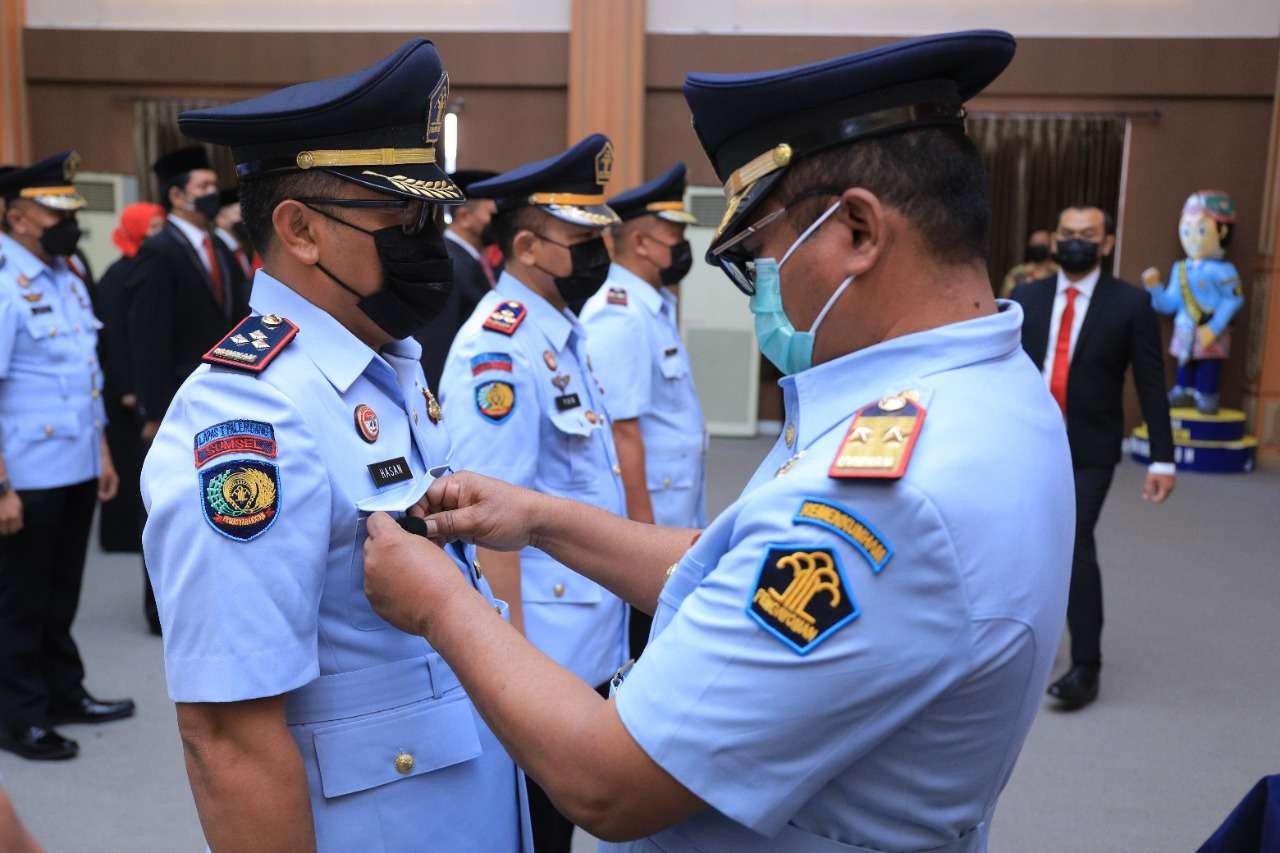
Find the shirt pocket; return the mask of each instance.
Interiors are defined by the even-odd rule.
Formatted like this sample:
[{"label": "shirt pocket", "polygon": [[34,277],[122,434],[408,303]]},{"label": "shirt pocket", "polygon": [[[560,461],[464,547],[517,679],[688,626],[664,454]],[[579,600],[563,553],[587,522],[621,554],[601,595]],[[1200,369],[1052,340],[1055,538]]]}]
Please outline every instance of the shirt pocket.
[{"label": "shirt pocket", "polygon": [[[554,452],[547,454],[540,466],[549,485],[557,487],[567,493],[574,489],[590,485],[598,467],[593,457],[594,429],[585,419],[586,403],[584,399],[579,406],[569,410],[549,414],[555,437]],[[539,452],[544,452],[551,448],[544,448]]]},{"label": "shirt pocket", "polygon": [[[375,713],[361,718],[321,726],[314,729],[313,736],[323,796],[330,799],[373,789],[385,785],[426,776],[435,771],[476,759],[482,751],[473,711],[463,692],[459,690],[447,698],[427,699],[399,708]],[[424,796],[423,802],[446,802],[448,791],[439,791],[440,799]]]},{"label": "shirt pocket", "polygon": [[58,359],[62,357],[66,348],[59,345],[70,330],[61,313],[54,305],[48,302],[29,305],[25,326],[26,331],[40,349],[41,355]]},{"label": "shirt pocket", "polygon": [[696,484],[700,461],[699,456],[692,448],[688,450],[668,450],[656,449],[647,449],[645,462],[646,470],[646,485],[650,492],[693,488]]},{"label": "shirt pocket", "polygon": [[521,595],[524,602],[544,604],[596,604],[602,600],[602,590],[599,585],[566,567],[548,558],[536,560],[522,560],[521,583]]},{"label": "shirt pocket", "polygon": [[25,422],[18,429],[19,434],[31,444],[36,444],[43,441],[74,440],[82,437],[85,429],[80,420],[74,413],[52,411],[22,416]]}]

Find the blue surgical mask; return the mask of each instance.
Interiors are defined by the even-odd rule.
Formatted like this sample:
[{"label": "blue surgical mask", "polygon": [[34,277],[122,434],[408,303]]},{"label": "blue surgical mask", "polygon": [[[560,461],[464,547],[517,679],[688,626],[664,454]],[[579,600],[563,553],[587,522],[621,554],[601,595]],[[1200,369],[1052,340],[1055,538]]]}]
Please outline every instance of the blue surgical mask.
[{"label": "blue surgical mask", "polygon": [[755,291],[750,299],[749,306],[752,313],[759,347],[762,353],[784,376],[798,373],[811,368],[816,333],[823,320],[836,301],[854,280],[853,275],[846,278],[835,290],[815,319],[811,328],[804,332],[797,331],[785,312],[781,294],[780,269],[801,244],[813,233],[839,208],[840,202],[836,202],[800,235],[779,261],[772,258],[759,258],[754,261]]}]

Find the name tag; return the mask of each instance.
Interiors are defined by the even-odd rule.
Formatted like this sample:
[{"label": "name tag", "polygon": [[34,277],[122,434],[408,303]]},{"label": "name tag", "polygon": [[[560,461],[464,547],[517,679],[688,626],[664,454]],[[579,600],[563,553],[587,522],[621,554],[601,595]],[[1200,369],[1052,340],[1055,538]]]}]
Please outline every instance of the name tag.
[{"label": "name tag", "polygon": [[579,407],[581,403],[580,399],[577,393],[570,393],[555,397],[555,403],[558,411],[562,412],[571,409]]},{"label": "name tag", "polygon": [[52,313],[53,309],[53,305],[36,305],[31,309],[32,315],[40,315]]},{"label": "name tag", "polygon": [[379,488],[413,479],[409,464],[403,456],[398,458],[377,462],[367,466],[376,486]]}]

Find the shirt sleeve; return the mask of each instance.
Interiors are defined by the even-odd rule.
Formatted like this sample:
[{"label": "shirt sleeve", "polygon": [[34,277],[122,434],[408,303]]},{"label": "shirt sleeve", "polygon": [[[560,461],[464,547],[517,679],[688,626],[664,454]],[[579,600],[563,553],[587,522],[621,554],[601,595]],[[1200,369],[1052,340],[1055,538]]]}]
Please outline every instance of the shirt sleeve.
[{"label": "shirt sleeve", "polygon": [[654,355],[641,318],[634,313],[642,309],[638,306],[607,306],[591,317],[586,326],[588,351],[591,355],[593,372],[605,390],[604,405],[610,417],[615,420],[633,419],[651,411]]},{"label": "shirt sleeve", "polygon": [[541,412],[537,389],[533,385],[530,363],[513,339],[491,333],[482,333],[478,337],[451,352],[441,382],[442,403],[452,449],[450,464],[455,471],[468,470],[528,488],[535,487],[538,457],[536,451],[541,420]]},{"label": "shirt sleeve", "polygon": [[149,516],[144,533],[144,551],[161,618],[169,694],[176,702],[228,702],[283,694],[318,677],[318,618],[330,542],[331,494],[326,468],[316,440],[293,403],[272,385],[248,375],[216,370],[196,374],[177,395],[146,460],[141,481]]},{"label": "shirt sleeve", "polygon": [[[861,521],[877,528],[876,538],[899,549],[876,574],[869,559],[843,535],[823,526],[791,522],[803,499],[780,497],[763,488],[736,520],[727,548],[710,567],[698,565],[696,545],[669,580],[658,607],[683,584],[697,583],[667,625],[651,642],[617,693],[617,709],[627,730],[652,759],[716,810],[762,834],[773,835],[826,783],[908,722],[927,704],[963,676],[972,645],[953,543],[933,506],[919,494],[894,503],[873,499],[878,515],[858,514]],[[816,568],[819,591],[806,602],[800,574]],[[787,608],[823,614],[815,626],[807,626],[784,613]],[[802,652],[789,645],[815,628],[826,630]],[[768,611],[790,622],[790,628],[760,617]],[[853,504],[835,503],[837,510],[852,518]],[[840,597],[834,595],[833,567],[841,577]]]},{"label": "shirt sleeve", "polygon": [[18,310],[6,289],[0,287],[0,380],[8,377],[13,352],[18,332],[19,321]]}]

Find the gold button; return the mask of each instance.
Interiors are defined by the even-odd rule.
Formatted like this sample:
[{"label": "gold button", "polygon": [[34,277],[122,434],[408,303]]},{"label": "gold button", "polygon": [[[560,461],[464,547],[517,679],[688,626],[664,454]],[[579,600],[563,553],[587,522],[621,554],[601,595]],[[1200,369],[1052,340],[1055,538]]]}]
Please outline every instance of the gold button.
[{"label": "gold button", "polygon": [[664,477],[663,482],[663,487],[668,489],[671,485],[671,477]]},{"label": "gold button", "polygon": [[58,333],[57,326],[51,326],[49,332],[50,337],[56,337]]},{"label": "gold button", "polygon": [[621,475],[622,471],[620,464],[615,463],[612,467],[612,472],[616,475]]},{"label": "gold button", "polygon": [[395,758],[394,765],[398,773],[407,774],[414,770],[415,762],[414,756],[406,752],[402,752]]},{"label": "gold button", "polygon": [[553,590],[554,595],[558,598],[563,597],[565,592],[565,588],[562,583],[558,583],[554,585]]},{"label": "gold button", "polygon": [[100,396],[100,392],[97,388],[91,390],[91,399],[98,399]]},{"label": "gold button", "polygon": [[479,560],[474,560],[473,563],[474,572],[476,579],[480,579],[483,575],[483,571]]},{"label": "gold button", "polygon": [[54,433],[54,428],[50,425],[46,425],[44,428],[44,434],[47,436],[52,436]]},{"label": "gold button", "polygon": [[787,423],[784,434],[784,440],[787,447],[791,448],[794,444],[796,436],[796,430],[793,424]]},{"label": "gold button", "polygon": [[[278,326],[282,323],[282,319],[278,315],[272,314],[268,314],[262,317],[262,322],[264,326],[270,327],[274,327]],[[412,762],[412,757],[410,756],[410,762]]]}]

